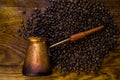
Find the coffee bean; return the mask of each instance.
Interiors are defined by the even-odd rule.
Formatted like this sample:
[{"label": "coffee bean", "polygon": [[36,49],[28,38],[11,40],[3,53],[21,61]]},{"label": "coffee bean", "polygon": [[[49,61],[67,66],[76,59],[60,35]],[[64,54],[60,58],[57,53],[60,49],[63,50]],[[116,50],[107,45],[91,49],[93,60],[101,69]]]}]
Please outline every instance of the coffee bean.
[{"label": "coffee bean", "polygon": [[35,8],[28,19],[26,24],[25,25],[23,21],[21,24],[21,28],[18,31],[19,36],[23,36],[26,40],[29,37],[36,37],[34,36],[41,37],[45,37],[48,39],[49,45],[51,45],[62,40],[67,38],[73,34],[80,32],[81,32],[94,28],[98,26],[104,25],[106,27],[100,31],[90,35],[80,40],[78,40],[74,42],[67,42],[50,49],[50,55],[51,63],[53,66],[53,68],[58,69],[59,72],[67,74],[74,71],[79,75],[81,71],[86,71],[84,72],[88,73],[92,71],[97,71],[99,70],[104,59],[108,54],[109,56],[109,51],[113,49],[117,46],[117,42],[119,35],[119,31],[118,27],[114,23],[113,18],[108,10],[102,3],[88,0],[49,0],[49,5],[46,9],[45,13],[42,14],[40,9],[39,8]]}]

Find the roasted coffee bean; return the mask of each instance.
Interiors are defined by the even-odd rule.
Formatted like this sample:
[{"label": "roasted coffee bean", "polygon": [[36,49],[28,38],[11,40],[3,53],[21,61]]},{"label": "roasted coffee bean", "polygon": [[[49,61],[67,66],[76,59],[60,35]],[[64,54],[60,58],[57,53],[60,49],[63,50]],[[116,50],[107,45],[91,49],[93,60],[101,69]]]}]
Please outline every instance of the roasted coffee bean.
[{"label": "roasted coffee bean", "polygon": [[56,69],[63,74],[67,74],[70,72],[75,72],[79,75],[81,71],[86,71],[84,72],[88,73],[92,71],[96,71],[95,72],[99,70],[105,57],[109,55],[109,51],[113,49],[117,46],[117,42],[119,35],[119,29],[118,29],[116,24],[114,24],[113,18],[108,9],[106,8],[105,7],[103,3],[87,0],[49,0],[49,5],[44,13],[41,13],[41,11],[39,8],[35,8],[31,14],[31,16],[27,18],[26,25],[24,21],[21,23],[21,27],[18,31],[19,36],[23,36],[26,39],[31,36],[38,37],[46,37],[48,40],[49,46],[55,43],[65,39],[72,35],[76,33],[81,32],[103,25],[105,26],[103,30],[98,32],[97,32],[85,37],[85,38],[78,40],[74,42],[67,42],[63,44],[57,46],[51,49],[50,50],[50,55],[51,63],[55,69]]}]

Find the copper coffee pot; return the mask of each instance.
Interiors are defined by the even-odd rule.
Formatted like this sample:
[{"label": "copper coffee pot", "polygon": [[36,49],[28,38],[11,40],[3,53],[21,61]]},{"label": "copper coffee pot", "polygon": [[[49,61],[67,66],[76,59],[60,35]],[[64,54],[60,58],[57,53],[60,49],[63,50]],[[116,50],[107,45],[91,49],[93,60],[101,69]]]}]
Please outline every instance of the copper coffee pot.
[{"label": "copper coffee pot", "polygon": [[23,75],[30,76],[44,75],[48,75],[51,74],[52,71],[50,63],[49,57],[48,53],[49,55],[49,49],[48,51],[47,42],[46,44],[47,40],[43,38],[31,37],[29,39],[28,37],[29,43],[25,59],[23,66],[23,70],[22,71]]},{"label": "copper coffee pot", "polygon": [[88,35],[92,34],[92,33],[100,31],[104,26],[101,26],[94,28],[87,31],[78,33],[71,36],[70,37],[70,38],[64,40],[52,45],[49,47],[47,45],[47,40],[43,38],[32,37],[28,38],[29,42],[29,43],[25,59],[23,66],[23,67],[22,71],[23,75],[30,76],[47,75],[48,75],[52,73],[52,69],[50,64],[49,53],[49,48],[52,48],[58,45],[68,41],[73,41],[83,38]]}]

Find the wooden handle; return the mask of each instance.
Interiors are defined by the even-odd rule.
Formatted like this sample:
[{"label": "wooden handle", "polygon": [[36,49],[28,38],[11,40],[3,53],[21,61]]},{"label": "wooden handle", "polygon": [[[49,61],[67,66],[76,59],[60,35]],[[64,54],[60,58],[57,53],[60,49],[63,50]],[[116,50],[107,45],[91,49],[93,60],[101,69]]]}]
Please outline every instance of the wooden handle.
[{"label": "wooden handle", "polygon": [[84,32],[82,32],[75,34],[70,37],[70,40],[73,41],[83,38],[88,35],[92,34],[92,33],[100,31],[104,26],[101,26],[94,28]]}]

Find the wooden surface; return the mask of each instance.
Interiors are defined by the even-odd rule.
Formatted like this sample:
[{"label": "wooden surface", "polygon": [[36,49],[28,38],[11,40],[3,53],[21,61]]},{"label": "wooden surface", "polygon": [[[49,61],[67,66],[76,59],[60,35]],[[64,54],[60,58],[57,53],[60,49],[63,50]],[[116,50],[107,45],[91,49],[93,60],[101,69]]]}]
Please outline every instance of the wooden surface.
[{"label": "wooden surface", "polygon": [[[16,30],[19,28],[20,22],[23,17],[21,14],[23,10],[27,10],[27,14],[29,15],[29,12],[35,7],[39,7],[43,9],[43,11],[46,4],[47,4],[46,1],[48,0],[0,0],[0,80],[38,80],[120,80],[120,46],[118,47],[114,50],[110,52],[110,57],[106,59],[105,60],[100,71],[97,72],[99,73],[95,73],[87,74],[83,73],[79,76],[78,76],[74,73],[70,73],[70,74],[64,77],[60,76],[57,72],[52,72],[54,73],[50,76],[28,77],[22,75],[21,72],[22,67],[25,55],[25,53],[27,45],[27,41],[22,38],[18,37],[16,34]],[[115,22],[118,26],[120,30],[120,0],[99,0],[99,1],[104,3],[106,7],[110,10],[111,14],[113,14],[115,18],[114,19]],[[118,41],[120,44],[120,39]]]}]

